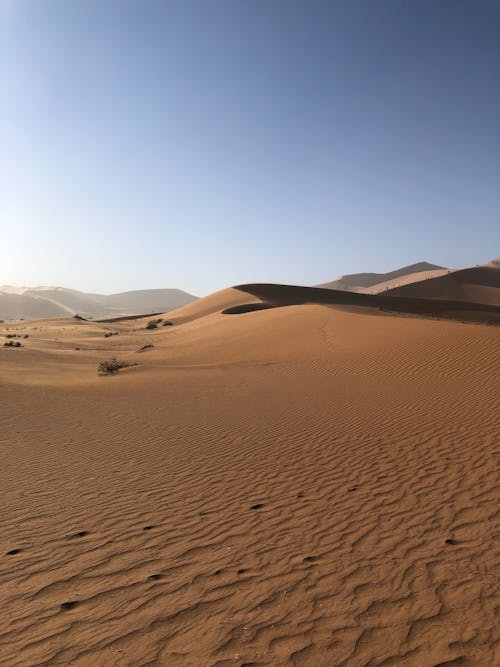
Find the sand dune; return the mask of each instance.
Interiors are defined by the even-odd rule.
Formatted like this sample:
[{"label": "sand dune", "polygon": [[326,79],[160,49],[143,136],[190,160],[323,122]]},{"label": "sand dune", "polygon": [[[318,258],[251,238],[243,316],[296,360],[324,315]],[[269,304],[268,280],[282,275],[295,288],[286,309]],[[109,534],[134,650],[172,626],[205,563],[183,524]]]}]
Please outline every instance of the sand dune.
[{"label": "sand dune", "polygon": [[391,290],[387,293],[392,296],[399,296],[416,297],[430,299],[445,299],[485,304],[495,306],[500,306],[500,268],[494,261],[487,265],[475,267],[453,272],[449,274],[426,281],[417,282]]},{"label": "sand dune", "polygon": [[[2,487],[0,546],[0,654],[6,667],[43,665],[310,666],[423,665],[496,665],[495,535],[498,481],[494,456],[500,425],[500,340],[498,327],[380,312],[384,298],[288,286],[250,285],[223,291],[167,314],[175,325],[146,331],[147,318],[108,323],[55,319],[2,325],[4,334],[26,336],[20,349],[0,348]],[[96,363],[112,356],[138,363],[109,378],[96,375]],[[415,310],[418,299],[395,299]],[[493,316],[499,309],[474,310]]]},{"label": "sand dune", "polygon": [[373,294],[379,294],[391,289],[402,286],[445,275],[451,272],[449,269],[433,269],[435,270],[420,271],[400,276],[386,280],[365,288],[360,288],[353,291],[359,291],[360,293]]},{"label": "sand dune", "polygon": [[[476,321],[482,323],[494,324],[500,322],[500,310],[498,306],[466,301],[455,301],[443,299],[429,299],[394,296],[390,293],[372,295],[342,291],[285,285],[263,284],[239,285],[236,289],[249,295],[244,304],[240,302],[221,310],[225,314],[235,314],[271,308],[313,303],[330,306],[358,307],[418,316],[437,317],[462,321]],[[197,304],[194,303],[192,312],[197,312]],[[170,314],[175,318],[176,310]]]},{"label": "sand dune", "polygon": [[318,285],[317,287],[339,290],[373,294],[402,285],[439,276],[448,273],[450,269],[426,262],[420,262],[385,273],[364,273],[350,274],[343,276],[339,279]]}]

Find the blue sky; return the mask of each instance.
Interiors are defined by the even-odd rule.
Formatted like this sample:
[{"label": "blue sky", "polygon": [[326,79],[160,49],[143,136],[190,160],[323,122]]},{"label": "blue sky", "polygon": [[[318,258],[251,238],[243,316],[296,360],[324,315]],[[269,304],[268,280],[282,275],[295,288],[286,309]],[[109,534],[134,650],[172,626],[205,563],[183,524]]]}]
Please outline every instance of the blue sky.
[{"label": "blue sky", "polygon": [[0,283],[23,285],[57,284],[84,290],[108,292],[151,287],[178,287],[199,295],[233,284],[256,281],[313,284],[356,271],[384,271],[421,260],[457,267],[485,262],[500,254],[500,4],[497,0],[304,0],[135,0],[0,0]]}]

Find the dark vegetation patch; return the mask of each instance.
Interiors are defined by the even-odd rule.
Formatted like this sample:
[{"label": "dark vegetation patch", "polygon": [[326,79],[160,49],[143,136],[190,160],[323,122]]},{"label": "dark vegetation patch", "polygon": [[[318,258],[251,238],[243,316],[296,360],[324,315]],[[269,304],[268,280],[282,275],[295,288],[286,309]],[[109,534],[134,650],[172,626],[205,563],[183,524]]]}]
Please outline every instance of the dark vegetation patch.
[{"label": "dark vegetation patch", "polygon": [[116,374],[121,369],[135,365],[135,363],[122,360],[117,360],[115,357],[110,360],[101,361],[98,365],[98,375],[109,375]]},{"label": "dark vegetation patch", "polygon": [[146,327],[145,326],[146,330],[148,330],[157,329],[159,324],[162,322],[162,318],[155,318],[157,319],[150,320]]}]

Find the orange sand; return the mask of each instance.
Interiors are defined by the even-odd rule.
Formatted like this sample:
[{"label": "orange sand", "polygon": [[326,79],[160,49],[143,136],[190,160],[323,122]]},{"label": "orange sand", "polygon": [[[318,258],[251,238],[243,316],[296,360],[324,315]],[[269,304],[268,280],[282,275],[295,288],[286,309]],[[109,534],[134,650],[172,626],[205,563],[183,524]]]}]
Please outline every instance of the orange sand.
[{"label": "orange sand", "polygon": [[[498,326],[395,315],[360,306],[353,312],[316,302],[251,311],[244,305],[259,302],[258,288],[226,290],[166,315],[175,325],[145,332],[146,319],[109,323],[50,320],[1,325],[6,333],[29,334],[22,349],[0,348],[1,415],[0,652],[2,667],[46,665],[96,666],[167,665],[192,666],[290,665],[323,667],[475,665],[484,667],[500,663],[495,612],[499,604],[495,578],[498,478],[493,449],[500,443],[500,339]],[[97,363],[114,355],[139,364],[108,378],[96,375]],[[154,343],[152,350],[135,352],[144,343]],[[110,329],[120,334],[103,338]]]}]

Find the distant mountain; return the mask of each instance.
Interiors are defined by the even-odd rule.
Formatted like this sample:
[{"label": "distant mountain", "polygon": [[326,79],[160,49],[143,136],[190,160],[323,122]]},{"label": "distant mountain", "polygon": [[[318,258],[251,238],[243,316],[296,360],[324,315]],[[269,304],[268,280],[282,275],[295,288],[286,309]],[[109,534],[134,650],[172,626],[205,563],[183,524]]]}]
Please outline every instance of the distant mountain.
[{"label": "distant mountain", "polygon": [[451,272],[448,268],[426,262],[419,262],[396,270],[385,273],[361,273],[345,275],[336,280],[318,285],[317,287],[353,292],[375,294],[393,288],[397,286],[440,276]]},{"label": "distant mountain", "polygon": [[166,312],[195,301],[197,297],[178,289],[156,289],[131,291],[108,295],[85,293],[61,287],[50,287],[20,288],[6,285],[0,287],[0,319],[34,319],[71,316],[77,314],[87,318],[104,318],[143,314],[153,312]]},{"label": "distant mountain", "polygon": [[420,298],[449,300],[483,304],[493,306],[500,306],[500,260],[494,260],[484,265],[460,270],[425,281],[417,282],[388,290],[385,294],[392,296],[416,297]]}]

